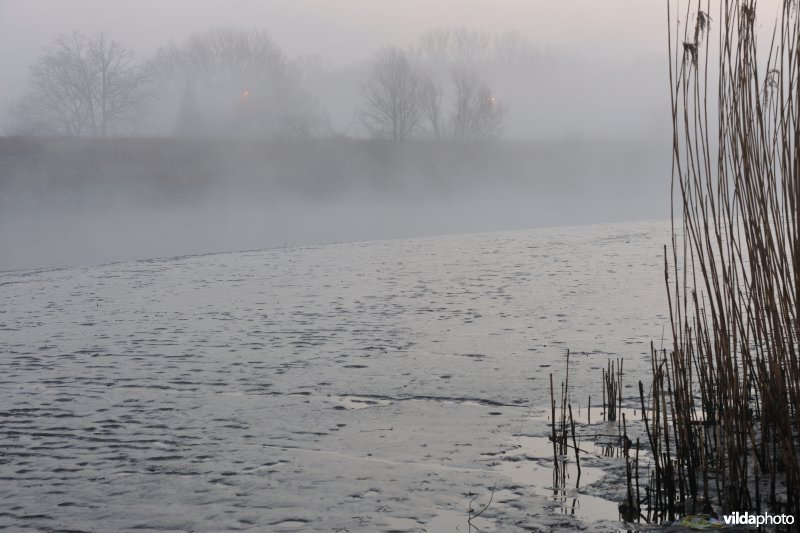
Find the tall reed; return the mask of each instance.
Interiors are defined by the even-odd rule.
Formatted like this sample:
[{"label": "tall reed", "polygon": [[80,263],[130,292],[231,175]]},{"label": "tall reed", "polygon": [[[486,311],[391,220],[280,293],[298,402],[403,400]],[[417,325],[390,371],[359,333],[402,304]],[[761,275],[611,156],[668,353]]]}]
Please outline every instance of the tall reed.
[{"label": "tall reed", "polygon": [[[665,246],[665,270],[672,327],[672,349],[652,352],[653,384],[648,395],[640,384],[642,407],[649,407],[645,423],[655,462],[651,501],[664,518],[710,510],[791,513],[800,518],[800,363],[798,359],[798,317],[800,257],[800,155],[798,114],[800,110],[800,23],[797,0],[781,0],[770,39],[760,47],[758,29],[773,26],[757,7],[756,0],[720,0],[718,12],[711,18],[709,1],[696,1],[680,14],[684,24],[675,23],[669,3],[670,89],[673,126],[673,215],[671,252]],[[718,43],[711,42],[712,27],[719,32]]]}]

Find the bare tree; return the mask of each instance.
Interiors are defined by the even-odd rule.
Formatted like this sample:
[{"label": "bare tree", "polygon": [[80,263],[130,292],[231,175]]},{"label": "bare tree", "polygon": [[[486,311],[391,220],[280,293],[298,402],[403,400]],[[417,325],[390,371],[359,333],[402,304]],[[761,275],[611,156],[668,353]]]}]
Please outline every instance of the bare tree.
[{"label": "bare tree", "polygon": [[442,64],[447,63],[451,59],[450,55],[452,30],[450,28],[439,27],[428,30],[419,36],[415,50],[418,55],[435,64]]},{"label": "bare tree", "polygon": [[422,115],[430,128],[430,133],[433,138],[438,139],[444,137],[444,124],[442,114],[442,89],[440,85],[434,77],[433,73],[428,72],[420,76],[419,96]]},{"label": "bare tree", "polygon": [[265,136],[295,134],[297,124],[308,124],[322,120],[310,97],[302,88],[302,77],[306,68],[311,68],[312,64],[290,63],[283,52],[266,31],[234,28],[212,28],[191,35],[185,42],[162,47],[157,53],[155,63],[158,74],[167,91],[174,89],[181,95],[176,131],[182,135],[187,133],[183,125],[187,123],[197,124],[198,128],[189,133],[194,136],[205,135]]},{"label": "bare tree", "polygon": [[160,49],[157,54],[156,64],[161,75],[166,81],[175,82],[181,85],[189,81],[199,85],[206,85],[234,80],[245,84],[255,82],[259,79],[272,78],[284,78],[289,74],[285,54],[266,31],[223,27],[209,29],[194,33],[180,45],[173,43]]},{"label": "bare tree", "polygon": [[203,118],[199,108],[197,93],[194,82],[190,81],[185,84],[180,100],[175,125],[175,134],[181,137],[195,137],[200,132],[204,130]]},{"label": "bare tree", "polygon": [[422,115],[422,108],[419,95],[420,79],[417,71],[412,65],[404,51],[395,47],[386,47],[379,50],[373,59],[371,77],[361,88],[367,104],[362,116],[363,123],[374,137],[387,138],[397,141],[412,138],[418,131]]},{"label": "bare tree", "polygon": [[31,75],[28,92],[18,104],[12,108],[13,129],[20,133],[86,136],[105,136],[109,134],[126,132],[133,128],[150,100],[151,94],[148,88],[149,72],[146,66],[136,61],[133,51],[106,37],[103,33],[91,38],[76,31],[68,35],[61,35],[46,49],[44,54],[30,69]]},{"label": "bare tree", "polygon": [[413,48],[416,55],[424,62],[429,62],[438,65],[448,64],[475,67],[485,67],[495,65],[518,66],[524,63],[531,63],[538,58],[538,53],[532,46],[526,37],[516,31],[508,31],[500,33],[491,33],[473,30],[462,27],[451,28],[438,27],[426,31],[420,35]]},{"label": "bare tree", "polygon": [[524,66],[533,67],[538,66],[541,62],[541,53],[535,48],[531,44],[526,37],[515,31],[507,31],[493,35],[492,43],[493,55],[492,61],[500,65],[508,67],[520,67]]},{"label": "bare tree", "polygon": [[502,133],[502,125],[506,111],[506,107],[496,99],[487,85],[472,71],[464,67],[456,67],[451,70],[451,78],[455,89],[453,114],[451,118],[451,129],[453,137],[457,139],[477,139],[498,138]]},{"label": "bare tree", "polygon": [[456,28],[451,31],[451,50],[452,58],[455,63],[469,65],[488,60],[491,51],[491,35],[485,32],[463,28]]}]

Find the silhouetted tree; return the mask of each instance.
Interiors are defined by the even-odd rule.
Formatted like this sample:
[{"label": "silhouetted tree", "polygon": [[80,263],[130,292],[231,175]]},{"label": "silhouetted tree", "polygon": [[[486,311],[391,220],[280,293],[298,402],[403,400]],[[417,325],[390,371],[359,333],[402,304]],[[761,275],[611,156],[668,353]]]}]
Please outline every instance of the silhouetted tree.
[{"label": "silhouetted tree", "polygon": [[506,107],[496,99],[487,85],[472,71],[465,67],[456,67],[451,70],[451,77],[455,90],[453,114],[451,118],[451,128],[452,136],[457,139],[477,139],[498,138],[502,133],[502,124],[506,111]]},{"label": "silhouetted tree", "polygon": [[430,62],[438,65],[485,66],[514,66],[526,63],[530,64],[539,59],[539,54],[522,34],[514,31],[508,31],[500,33],[489,33],[461,27],[452,28],[438,27],[426,31],[419,36],[413,49],[416,56],[425,62]]},{"label": "silhouetted tree", "polygon": [[372,62],[371,77],[361,88],[367,104],[362,116],[364,125],[374,137],[387,138],[397,141],[412,138],[418,131],[423,113],[420,96],[420,76],[409,60],[405,52],[398,48],[389,46],[381,49],[377,52]]},{"label": "silhouetted tree", "polygon": [[50,134],[84,136],[104,136],[131,131],[150,101],[149,70],[144,64],[136,61],[133,51],[108,38],[102,33],[90,38],[77,31],[67,35],[61,35],[46,48],[43,56],[31,66],[28,92],[19,103],[12,108],[13,132],[31,134]]},{"label": "silhouetted tree", "polygon": [[428,72],[420,77],[419,95],[422,114],[430,129],[430,133],[433,138],[438,139],[442,138],[445,134],[444,124],[442,114],[442,89],[440,85],[434,77],[433,73]]},{"label": "silhouetted tree", "polygon": [[203,131],[202,115],[198,104],[196,92],[193,82],[188,82],[184,87],[179,104],[178,112],[175,124],[175,134],[181,137],[193,137],[198,135],[198,133]]},{"label": "silhouetted tree", "polygon": [[190,80],[199,85],[226,82],[233,78],[236,82],[253,83],[258,78],[281,78],[287,75],[287,62],[283,52],[266,31],[260,30],[245,30],[237,28],[212,28],[193,33],[180,45],[173,43],[158,50],[156,63],[162,76],[171,81],[182,83]]},{"label": "silhouetted tree", "polygon": [[311,122],[316,107],[301,86],[300,79],[302,72],[288,62],[283,52],[266,31],[232,28],[212,28],[192,35],[182,44],[163,47],[157,52],[155,64],[161,78],[166,84],[175,86],[184,100],[179,114],[178,129],[189,120],[185,98],[191,97],[191,110],[199,115],[190,121],[202,125],[201,129],[194,131],[194,135],[270,136],[283,134],[294,128],[294,124]]}]

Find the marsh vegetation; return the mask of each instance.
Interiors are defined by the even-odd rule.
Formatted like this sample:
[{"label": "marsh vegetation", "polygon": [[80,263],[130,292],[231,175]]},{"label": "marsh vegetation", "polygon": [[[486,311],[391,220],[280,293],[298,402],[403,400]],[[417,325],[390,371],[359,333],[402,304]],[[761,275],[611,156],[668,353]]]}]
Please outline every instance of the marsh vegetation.
[{"label": "marsh vegetation", "polygon": [[[664,257],[672,326],[670,348],[652,351],[652,389],[642,389],[642,403],[653,411],[648,430],[654,457],[656,508],[663,519],[702,511],[800,514],[800,363],[798,359],[798,319],[800,256],[800,175],[798,141],[800,22],[795,1],[781,1],[771,42],[758,42],[756,1],[724,1],[712,19],[707,2],[689,6],[682,20],[693,20],[693,26],[671,24],[672,61],[670,66],[673,126],[673,185],[676,202],[671,251]],[[718,48],[711,35],[714,20],[720,32]],[[767,21],[772,13],[757,13]]]}]

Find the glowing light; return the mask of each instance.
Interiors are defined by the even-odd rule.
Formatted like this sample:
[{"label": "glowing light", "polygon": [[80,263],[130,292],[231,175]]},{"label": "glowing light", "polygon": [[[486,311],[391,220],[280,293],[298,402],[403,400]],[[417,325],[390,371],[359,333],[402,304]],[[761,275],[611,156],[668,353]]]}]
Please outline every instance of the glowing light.
[{"label": "glowing light", "polygon": [[249,90],[245,89],[242,94],[242,98],[246,98],[250,96]]},{"label": "glowing light", "polygon": [[490,98],[490,103],[493,104],[496,102],[496,97],[492,96]]}]

